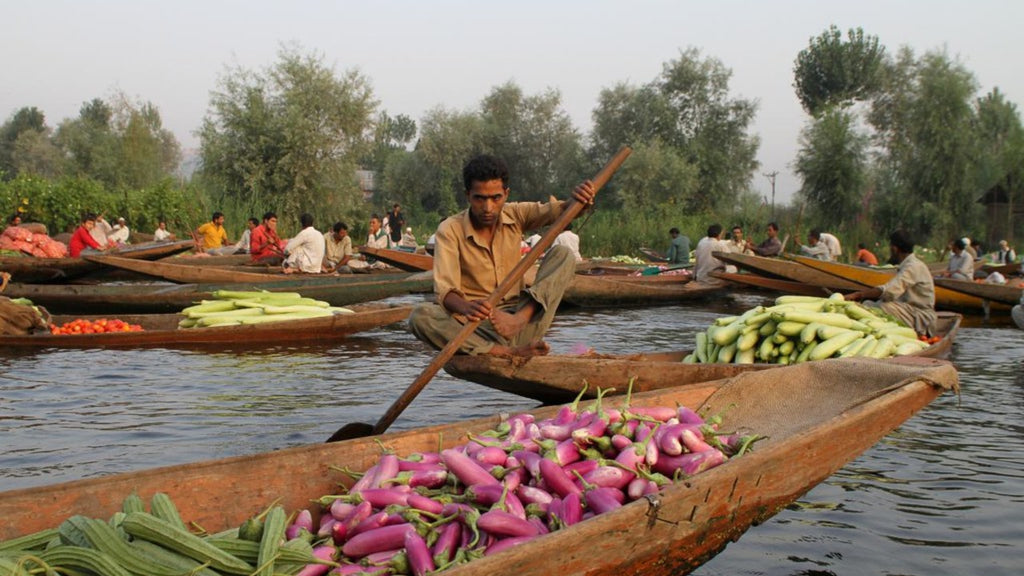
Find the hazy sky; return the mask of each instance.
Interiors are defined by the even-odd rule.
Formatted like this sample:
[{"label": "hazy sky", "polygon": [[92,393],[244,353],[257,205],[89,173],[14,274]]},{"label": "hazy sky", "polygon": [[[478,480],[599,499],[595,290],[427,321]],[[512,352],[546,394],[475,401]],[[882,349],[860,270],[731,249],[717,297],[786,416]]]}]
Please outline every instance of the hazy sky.
[{"label": "hazy sky", "polygon": [[919,53],[944,48],[976,74],[980,95],[997,85],[1016,104],[1024,103],[1024,45],[1019,28],[1024,20],[1024,3],[1018,0],[932,1],[674,1],[385,1],[175,1],[0,0],[0,11],[6,23],[0,41],[0,115],[4,120],[23,105],[43,109],[50,126],[77,115],[82,102],[118,91],[157,104],[165,122],[186,149],[199,146],[194,133],[206,111],[209,94],[228,63],[256,70],[273,63],[281,42],[297,42],[304,52],[319,51],[339,72],[354,67],[370,79],[381,109],[419,119],[426,110],[438,106],[471,109],[495,86],[512,79],[530,95],[551,87],[561,91],[564,107],[580,130],[587,133],[600,90],[622,81],[639,84],[651,81],[685,47],[694,46],[732,70],[731,93],[760,102],[752,131],[761,137],[760,169],[753,185],[765,195],[771,190],[762,173],[777,170],[776,201],[787,200],[800,183],[790,172],[800,130],[806,120],[791,87],[795,55],[832,23],[844,30],[860,26],[892,51],[905,44]]}]

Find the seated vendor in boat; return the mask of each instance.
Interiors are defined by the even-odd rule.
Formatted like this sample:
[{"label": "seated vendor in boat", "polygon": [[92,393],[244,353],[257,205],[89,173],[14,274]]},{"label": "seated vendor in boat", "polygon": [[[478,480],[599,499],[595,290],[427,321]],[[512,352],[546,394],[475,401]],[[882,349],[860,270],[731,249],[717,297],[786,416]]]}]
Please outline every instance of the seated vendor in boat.
[{"label": "seated vendor in boat", "polygon": [[69,243],[69,255],[72,257],[78,257],[84,252],[90,251],[97,252],[105,250],[109,248],[108,246],[103,246],[92,236],[91,232],[96,225],[97,216],[92,213],[88,213],[83,216],[81,225],[75,230]]},{"label": "seated vendor in boat", "polygon": [[[509,195],[509,172],[504,160],[484,154],[471,159],[462,172],[469,209],[444,220],[437,230],[433,272],[437,304],[421,304],[414,309],[409,319],[410,329],[416,337],[440,350],[459,333],[467,320],[481,322],[476,330],[460,347],[459,352],[472,355],[529,356],[547,354],[548,346],[542,339],[551,324],[564,292],[575,274],[575,262],[570,251],[563,246],[555,246],[548,251],[532,285],[527,289],[522,280],[492,308],[486,299],[519,263],[521,238],[524,230],[535,230],[552,223],[560,216],[566,203],[551,199],[548,203],[528,202],[507,203]],[[592,204],[595,190],[589,180],[574,188],[573,199],[586,205]]]},{"label": "seated vendor in boat", "polygon": [[865,305],[879,308],[902,321],[920,334],[931,336],[936,322],[934,281],[930,269],[913,254],[914,243],[909,234],[902,230],[897,230],[890,235],[891,264],[899,265],[893,278],[880,287],[863,290],[846,295],[845,299],[854,301],[863,300]]},{"label": "seated vendor in boat", "polygon": [[323,235],[313,227],[314,217],[308,213],[304,213],[299,217],[302,230],[288,241],[284,249],[285,258],[283,264],[283,270],[285,274],[296,273],[307,273],[314,274],[321,273],[325,250],[325,241]]},{"label": "seated vendor in boat", "polygon": [[340,221],[333,224],[332,231],[324,234],[324,239],[326,248],[322,266],[324,271],[330,273],[352,273],[348,264],[354,255],[351,238],[348,234],[348,227],[346,223]]},{"label": "seated vendor in boat", "polygon": [[967,251],[967,243],[962,239],[956,239],[951,246],[951,253],[947,269],[936,274],[937,277],[945,277],[962,280],[973,280],[974,274],[974,264],[973,259]]},{"label": "seated vendor in boat", "polygon": [[262,264],[275,265],[282,264],[284,257],[283,252],[285,244],[278,235],[277,230],[278,217],[275,212],[269,211],[264,214],[262,223],[251,232],[250,251],[252,261]]},{"label": "seated vendor in boat", "polygon": [[827,261],[831,261],[831,257],[829,249],[821,240],[821,235],[820,231],[816,229],[812,229],[808,235],[808,245],[800,245],[799,252],[802,255],[821,260]]},{"label": "seated vendor in boat", "polygon": [[198,227],[195,232],[203,252],[215,255],[224,255],[233,253],[234,248],[228,240],[227,234],[224,227],[225,217],[222,212],[217,211],[212,213],[211,220]]},{"label": "seated vendor in boat", "polygon": [[764,257],[775,257],[780,255],[783,249],[782,244],[778,237],[779,228],[777,223],[773,222],[769,222],[767,226],[767,236],[766,240],[755,246],[751,240],[747,240],[747,248],[751,250],[756,255]]}]

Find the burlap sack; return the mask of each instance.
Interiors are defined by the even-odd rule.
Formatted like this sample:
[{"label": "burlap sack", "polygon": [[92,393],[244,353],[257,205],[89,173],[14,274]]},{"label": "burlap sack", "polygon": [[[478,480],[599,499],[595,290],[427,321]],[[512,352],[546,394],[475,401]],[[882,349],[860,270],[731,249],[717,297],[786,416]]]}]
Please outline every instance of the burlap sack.
[{"label": "burlap sack", "polygon": [[9,298],[0,296],[0,335],[26,335],[34,331],[48,329],[47,321],[30,306],[14,303]]}]

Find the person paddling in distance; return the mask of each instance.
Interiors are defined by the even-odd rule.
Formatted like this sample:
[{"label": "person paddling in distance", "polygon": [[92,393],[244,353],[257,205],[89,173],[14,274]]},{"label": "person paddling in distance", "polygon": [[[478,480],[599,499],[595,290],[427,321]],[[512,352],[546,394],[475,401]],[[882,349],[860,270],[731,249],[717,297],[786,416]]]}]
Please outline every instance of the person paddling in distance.
[{"label": "person paddling in distance", "polygon": [[936,322],[934,281],[930,269],[913,254],[914,242],[906,231],[896,230],[890,236],[890,246],[891,256],[888,263],[898,265],[896,275],[884,285],[847,294],[844,299],[854,301],[864,301],[864,305],[878,308],[902,321],[920,334],[931,336]]},{"label": "person paddling in distance", "polygon": [[[560,216],[567,202],[553,199],[546,203],[526,202],[509,203],[509,172],[505,162],[493,156],[483,155],[471,159],[463,170],[464,186],[469,205],[468,209],[443,221],[437,230],[434,260],[434,284],[438,304],[421,304],[414,309],[409,320],[410,330],[416,337],[440,350],[460,332],[465,321],[480,321],[479,325],[460,347],[459,352],[472,355],[523,356],[545,355],[550,349],[542,339],[551,324],[560,301],[575,272],[575,262],[570,250],[563,246],[554,246],[547,253],[532,285],[527,289],[522,279],[493,309],[486,300],[518,263],[523,231],[535,230],[552,223]],[[593,185],[588,179],[573,189],[572,199],[585,205],[592,205],[595,192]]]}]

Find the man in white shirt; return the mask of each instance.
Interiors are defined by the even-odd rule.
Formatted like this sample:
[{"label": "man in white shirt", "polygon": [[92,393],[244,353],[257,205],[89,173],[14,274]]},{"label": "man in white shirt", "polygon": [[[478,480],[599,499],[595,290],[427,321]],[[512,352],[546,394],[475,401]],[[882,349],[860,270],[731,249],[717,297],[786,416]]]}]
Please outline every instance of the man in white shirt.
[{"label": "man in white shirt", "polygon": [[351,273],[351,270],[348,265],[354,254],[351,241],[351,237],[349,237],[347,224],[339,221],[333,225],[332,231],[324,234],[326,249],[323,266],[324,270],[328,272]]},{"label": "man in white shirt", "polygon": [[154,241],[158,242],[171,241],[175,239],[175,235],[167,230],[167,225],[165,220],[161,220],[158,222],[158,226],[154,233]]},{"label": "man in white shirt", "polygon": [[825,261],[832,260],[831,255],[828,248],[821,239],[822,235],[818,229],[812,229],[808,234],[808,245],[800,245],[799,252],[801,255]]},{"label": "man in white shirt", "polygon": [[567,247],[573,255],[574,259],[578,263],[583,261],[579,248],[580,242],[579,236],[572,231],[572,226],[570,223],[556,238],[552,244],[552,247],[561,245]]},{"label": "man in white shirt", "polygon": [[753,254],[753,251],[748,248],[748,243],[743,234],[742,227],[737,225],[732,228],[731,233],[731,239],[723,241],[727,247],[727,251],[731,253],[746,254]]},{"label": "man in white shirt", "polygon": [[325,250],[325,243],[323,235],[313,227],[313,215],[305,213],[300,216],[300,222],[303,228],[299,233],[289,240],[284,249],[285,257],[283,264],[285,273],[301,272],[306,273],[321,273]]},{"label": "man in white shirt", "polygon": [[95,225],[90,232],[90,234],[97,243],[104,249],[112,245],[109,235],[112,231],[112,227],[105,219],[103,214],[98,214],[95,220]]},{"label": "man in white shirt", "polygon": [[842,254],[842,251],[840,243],[837,237],[829,233],[819,233],[819,241],[828,249],[829,260],[834,261],[838,261]]},{"label": "man in white shirt", "polygon": [[727,251],[726,243],[721,240],[722,226],[718,224],[711,224],[707,230],[707,235],[698,242],[694,252],[695,265],[694,270],[694,277],[696,281],[706,284],[723,284],[722,281],[709,275],[715,271],[725,271],[725,264],[713,256],[714,251]]},{"label": "man in white shirt", "polygon": [[974,268],[974,264],[973,259],[966,250],[967,246],[963,239],[958,239],[953,242],[951,254],[947,270],[939,272],[936,276],[945,277],[962,280],[973,280]]},{"label": "man in white shirt", "polygon": [[127,244],[130,236],[130,231],[126,224],[125,218],[119,217],[116,224],[112,228],[112,232],[108,235],[108,239],[119,244]]}]

